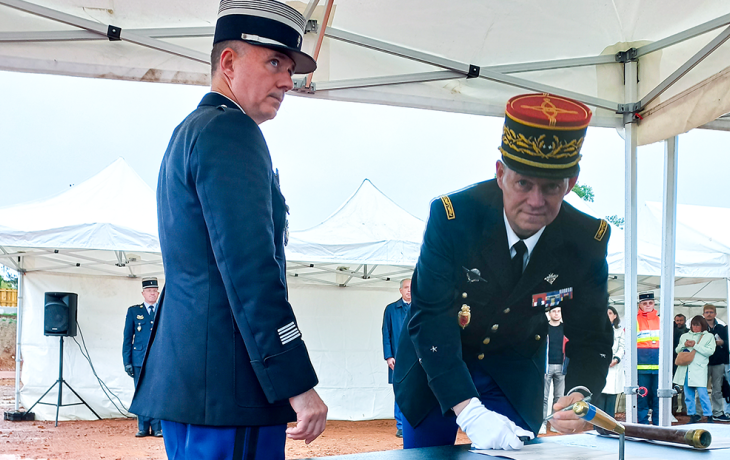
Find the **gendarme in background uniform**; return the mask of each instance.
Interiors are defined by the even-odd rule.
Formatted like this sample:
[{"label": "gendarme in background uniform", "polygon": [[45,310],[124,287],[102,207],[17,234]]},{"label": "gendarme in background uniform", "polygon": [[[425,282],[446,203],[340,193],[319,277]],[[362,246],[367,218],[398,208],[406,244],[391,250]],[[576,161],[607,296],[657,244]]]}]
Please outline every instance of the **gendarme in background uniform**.
[{"label": "gendarme in background uniform", "polygon": [[[174,132],[160,167],[157,197],[160,242],[166,277],[165,289],[131,410],[160,419],[169,460],[234,459],[284,459],[286,436],[310,442],[324,430],[327,408],[313,389],[318,381],[287,295],[285,255],[287,209],[265,140],[258,125],[275,117],[287,91],[293,88],[292,74],[314,72],[317,63],[300,50],[305,21],[299,12],[275,0],[221,1],[213,44],[211,90]],[[286,423],[295,421],[297,426],[287,428]]]},{"label": "gendarme in background uniform", "polygon": [[[577,181],[579,153],[592,112],[576,101],[545,94],[516,96],[508,102],[497,179],[479,183],[433,201],[419,259],[412,280],[412,305],[407,333],[402,334],[396,360],[395,379],[396,399],[408,422],[404,428],[404,447],[453,444],[457,422],[477,447],[515,450],[523,445],[516,437],[538,432],[541,422],[547,332],[546,308],[561,306],[569,361],[566,379],[566,389],[582,385],[598,395],[603,387],[611,356],[612,334],[606,312],[608,298],[606,253],[610,230],[606,221],[592,218],[562,201]],[[555,423],[556,428],[570,431],[582,428],[582,423],[574,419]],[[574,394],[560,401],[582,396]],[[461,413],[455,421],[454,411]]]}]

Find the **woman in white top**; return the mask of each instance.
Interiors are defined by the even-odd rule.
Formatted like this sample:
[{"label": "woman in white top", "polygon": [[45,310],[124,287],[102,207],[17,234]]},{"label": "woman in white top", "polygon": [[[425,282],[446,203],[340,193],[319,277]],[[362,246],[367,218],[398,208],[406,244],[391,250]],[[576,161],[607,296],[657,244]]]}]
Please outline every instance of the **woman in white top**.
[{"label": "woman in white top", "polygon": [[606,380],[606,384],[602,391],[600,397],[594,400],[594,404],[612,417],[615,416],[615,408],[617,395],[623,393],[624,381],[624,377],[623,366],[619,366],[625,351],[624,338],[625,332],[624,328],[620,326],[620,320],[617,310],[613,307],[609,305],[607,313],[613,327],[614,338],[612,350],[612,360],[610,364]]},{"label": "woman in white top", "polygon": [[690,419],[689,423],[696,423],[701,420],[701,416],[696,414],[695,391],[699,393],[703,413],[707,418],[707,423],[713,423],[712,408],[707,389],[708,367],[709,357],[715,352],[716,344],[714,336],[708,331],[709,327],[708,323],[700,314],[692,318],[690,331],[682,335],[676,348],[676,353],[695,351],[693,360],[687,365],[678,366],[673,382],[684,385],[685,402]]}]

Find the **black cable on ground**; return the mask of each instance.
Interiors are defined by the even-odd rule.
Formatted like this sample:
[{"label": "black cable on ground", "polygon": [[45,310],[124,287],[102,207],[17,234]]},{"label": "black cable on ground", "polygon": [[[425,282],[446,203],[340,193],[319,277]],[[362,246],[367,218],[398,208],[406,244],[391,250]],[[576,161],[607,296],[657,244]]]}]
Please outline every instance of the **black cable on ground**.
[{"label": "black cable on ground", "polygon": [[[90,358],[90,355],[86,346],[82,331],[80,326],[77,321],[77,326],[82,340],[83,346],[73,337],[74,342],[78,345],[82,355],[89,362],[92,372],[97,379],[102,390],[109,400],[123,417],[128,418],[134,418],[135,416],[131,415],[127,407],[123,404],[118,396],[114,392],[110,390],[106,384],[97,374]],[[124,410],[124,412],[119,407],[112,398],[112,396],[117,400]]]}]

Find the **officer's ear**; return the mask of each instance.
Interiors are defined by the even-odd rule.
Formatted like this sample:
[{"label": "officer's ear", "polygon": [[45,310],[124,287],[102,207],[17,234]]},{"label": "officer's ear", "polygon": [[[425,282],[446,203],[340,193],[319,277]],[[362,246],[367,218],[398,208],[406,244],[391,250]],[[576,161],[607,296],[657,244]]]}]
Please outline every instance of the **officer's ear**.
[{"label": "officer's ear", "polygon": [[506,172],[506,167],[502,162],[501,160],[497,160],[496,165],[496,172],[495,177],[500,188],[500,189],[504,190],[503,184],[504,176]]},{"label": "officer's ear", "polygon": [[568,182],[568,186],[566,191],[565,194],[566,195],[571,192],[573,188],[576,184],[578,180],[578,176],[576,175],[575,177],[569,178]]}]

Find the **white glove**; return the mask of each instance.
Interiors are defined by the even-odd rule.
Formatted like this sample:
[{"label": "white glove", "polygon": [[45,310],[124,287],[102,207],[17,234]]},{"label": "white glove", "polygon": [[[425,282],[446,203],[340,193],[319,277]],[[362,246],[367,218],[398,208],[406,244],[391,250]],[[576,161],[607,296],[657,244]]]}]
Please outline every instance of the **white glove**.
[{"label": "white glove", "polygon": [[524,444],[517,436],[534,437],[533,433],[519,427],[505,416],[486,409],[478,398],[472,398],[467,406],[461,411],[456,420],[458,425],[467,435],[472,442],[472,448],[479,449],[492,449],[515,450],[521,449]]}]

